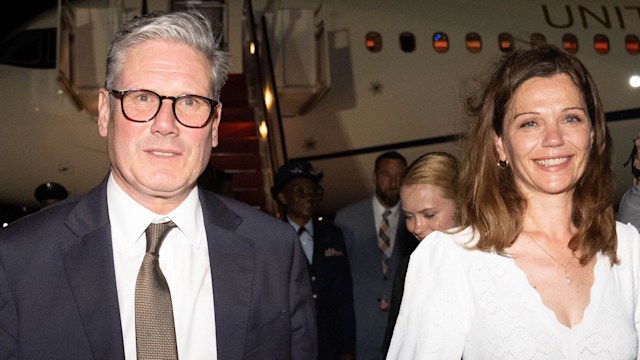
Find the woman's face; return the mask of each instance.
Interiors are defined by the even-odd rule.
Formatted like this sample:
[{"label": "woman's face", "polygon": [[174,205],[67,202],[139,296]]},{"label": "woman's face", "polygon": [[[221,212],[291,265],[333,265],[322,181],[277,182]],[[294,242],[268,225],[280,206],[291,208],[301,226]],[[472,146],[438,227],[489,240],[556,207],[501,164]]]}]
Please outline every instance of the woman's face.
[{"label": "woman's face", "polygon": [[433,231],[439,230],[443,231],[456,226],[456,206],[455,201],[445,197],[442,188],[438,186],[429,184],[415,184],[402,186],[400,190],[401,207],[406,219],[406,228],[420,241]]},{"label": "woman's face", "polygon": [[554,194],[571,193],[575,185],[584,173],[593,139],[593,132],[586,104],[580,91],[567,74],[560,74],[547,78],[537,77],[525,81],[514,95],[508,107],[503,124],[503,133],[501,137],[496,137],[496,145],[501,160],[508,160],[518,186],[527,197],[536,194]]}]

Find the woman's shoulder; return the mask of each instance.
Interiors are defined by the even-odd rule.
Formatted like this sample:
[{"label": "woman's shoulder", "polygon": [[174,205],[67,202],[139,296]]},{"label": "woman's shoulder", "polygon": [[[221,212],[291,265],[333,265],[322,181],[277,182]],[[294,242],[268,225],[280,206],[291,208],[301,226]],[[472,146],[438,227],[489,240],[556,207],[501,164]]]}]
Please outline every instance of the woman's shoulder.
[{"label": "woman's shoulder", "polygon": [[635,226],[630,223],[625,224],[616,220],[616,231],[619,241],[627,242],[635,239],[636,241],[640,236],[638,230]]},{"label": "woman's shoulder", "polygon": [[640,235],[637,228],[630,223],[626,224],[619,222],[616,223],[617,247],[617,255],[621,262],[630,261],[636,262],[640,261]]},{"label": "woman's shoulder", "polygon": [[458,257],[463,256],[469,256],[478,251],[471,250],[478,237],[476,232],[471,228],[456,228],[445,231],[435,231],[430,234],[424,239],[420,243],[412,255],[412,258],[434,258],[442,260],[444,258],[454,256]]}]

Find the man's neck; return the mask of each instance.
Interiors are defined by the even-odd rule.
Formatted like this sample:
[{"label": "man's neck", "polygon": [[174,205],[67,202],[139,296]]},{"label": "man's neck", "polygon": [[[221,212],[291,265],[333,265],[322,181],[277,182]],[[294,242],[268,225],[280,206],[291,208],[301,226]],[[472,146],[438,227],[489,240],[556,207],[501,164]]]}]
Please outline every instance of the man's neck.
[{"label": "man's neck", "polygon": [[394,204],[390,206],[382,200],[378,194],[374,194],[374,196],[376,200],[380,205],[386,209],[390,209],[395,207],[398,203],[397,202]]},{"label": "man's neck", "polygon": [[296,216],[294,216],[288,215],[288,219],[293,222],[300,226],[303,226],[308,223],[311,219],[310,217]]}]

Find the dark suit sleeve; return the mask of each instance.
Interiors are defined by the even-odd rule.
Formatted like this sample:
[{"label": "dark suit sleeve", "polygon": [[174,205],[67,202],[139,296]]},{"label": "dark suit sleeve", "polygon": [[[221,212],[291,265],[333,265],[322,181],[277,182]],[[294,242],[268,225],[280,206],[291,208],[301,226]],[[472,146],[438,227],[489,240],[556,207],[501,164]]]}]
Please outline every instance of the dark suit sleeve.
[{"label": "dark suit sleeve", "polygon": [[0,260],[0,360],[18,359],[17,326],[17,311],[14,303],[9,291],[7,280],[3,265]]},{"label": "dark suit sleeve", "polygon": [[307,268],[307,263],[300,243],[295,232],[291,231],[293,238],[293,244],[291,276],[289,286],[292,335],[292,347],[291,351],[292,359],[296,360],[298,359],[302,360],[315,359],[317,355],[317,332],[315,311],[315,307],[311,295],[311,290]]},{"label": "dark suit sleeve", "polygon": [[341,260],[341,274],[339,286],[340,288],[338,293],[341,294],[339,309],[340,322],[343,342],[342,347],[342,354],[346,354],[355,355],[355,342],[356,324],[354,307],[352,278],[348,258],[348,254],[342,232],[339,228],[336,228],[340,245],[344,254]]},{"label": "dark suit sleeve", "polygon": [[398,266],[395,273],[390,302],[390,308],[384,340],[382,348],[383,356],[386,357],[388,351],[395,326],[398,317],[403,295],[405,280],[409,262],[409,257],[406,255]]}]

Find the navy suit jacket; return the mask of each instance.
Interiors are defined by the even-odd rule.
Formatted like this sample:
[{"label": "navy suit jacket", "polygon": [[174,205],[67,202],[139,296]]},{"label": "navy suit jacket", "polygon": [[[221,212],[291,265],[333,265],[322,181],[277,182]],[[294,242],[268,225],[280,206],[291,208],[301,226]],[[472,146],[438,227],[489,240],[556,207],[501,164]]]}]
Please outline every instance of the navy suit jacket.
[{"label": "navy suit jacket", "polygon": [[343,234],[338,227],[330,223],[313,220],[314,240],[313,262],[309,267],[312,289],[316,305],[319,342],[319,359],[339,359],[341,354],[348,354],[355,355],[355,319],[353,299],[352,279]]},{"label": "navy suit jacket", "polygon": [[[60,203],[21,220],[0,231],[0,359],[124,359],[124,350],[114,268],[110,225],[107,207],[106,181],[82,197]],[[296,234],[291,227],[244,204],[199,190],[206,230],[213,283],[217,350],[219,359],[313,359],[317,353],[315,315],[304,255]]]},{"label": "navy suit jacket", "polygon": [[405,256],[398,265],[395,274],[392,288],[392,292],[388,317],[388,321],[385,334],[382,350],[383,358],[387,356],[394,329],[398,318],[404,291],[404,287],[410,259],[410,256]]},{"label": "navy suit jacket", "polygon": [[358,360],[380,359],[386,326],[388,312],[381,311],[379,299],[385,295],[388,302],[391,296],[393,278],[397,267],[401,259],[411,253],[417,244],[417,240],[406,230],[404,216],[400,213],[394,248],[391,256],[388,261],[388,268],[386,276],[382,276],[381,257],[373,209],[372,196],[337,211],[335,222],[343,231],[347,248],[353,281],[355,315],[356,313],[356,352]]}]

